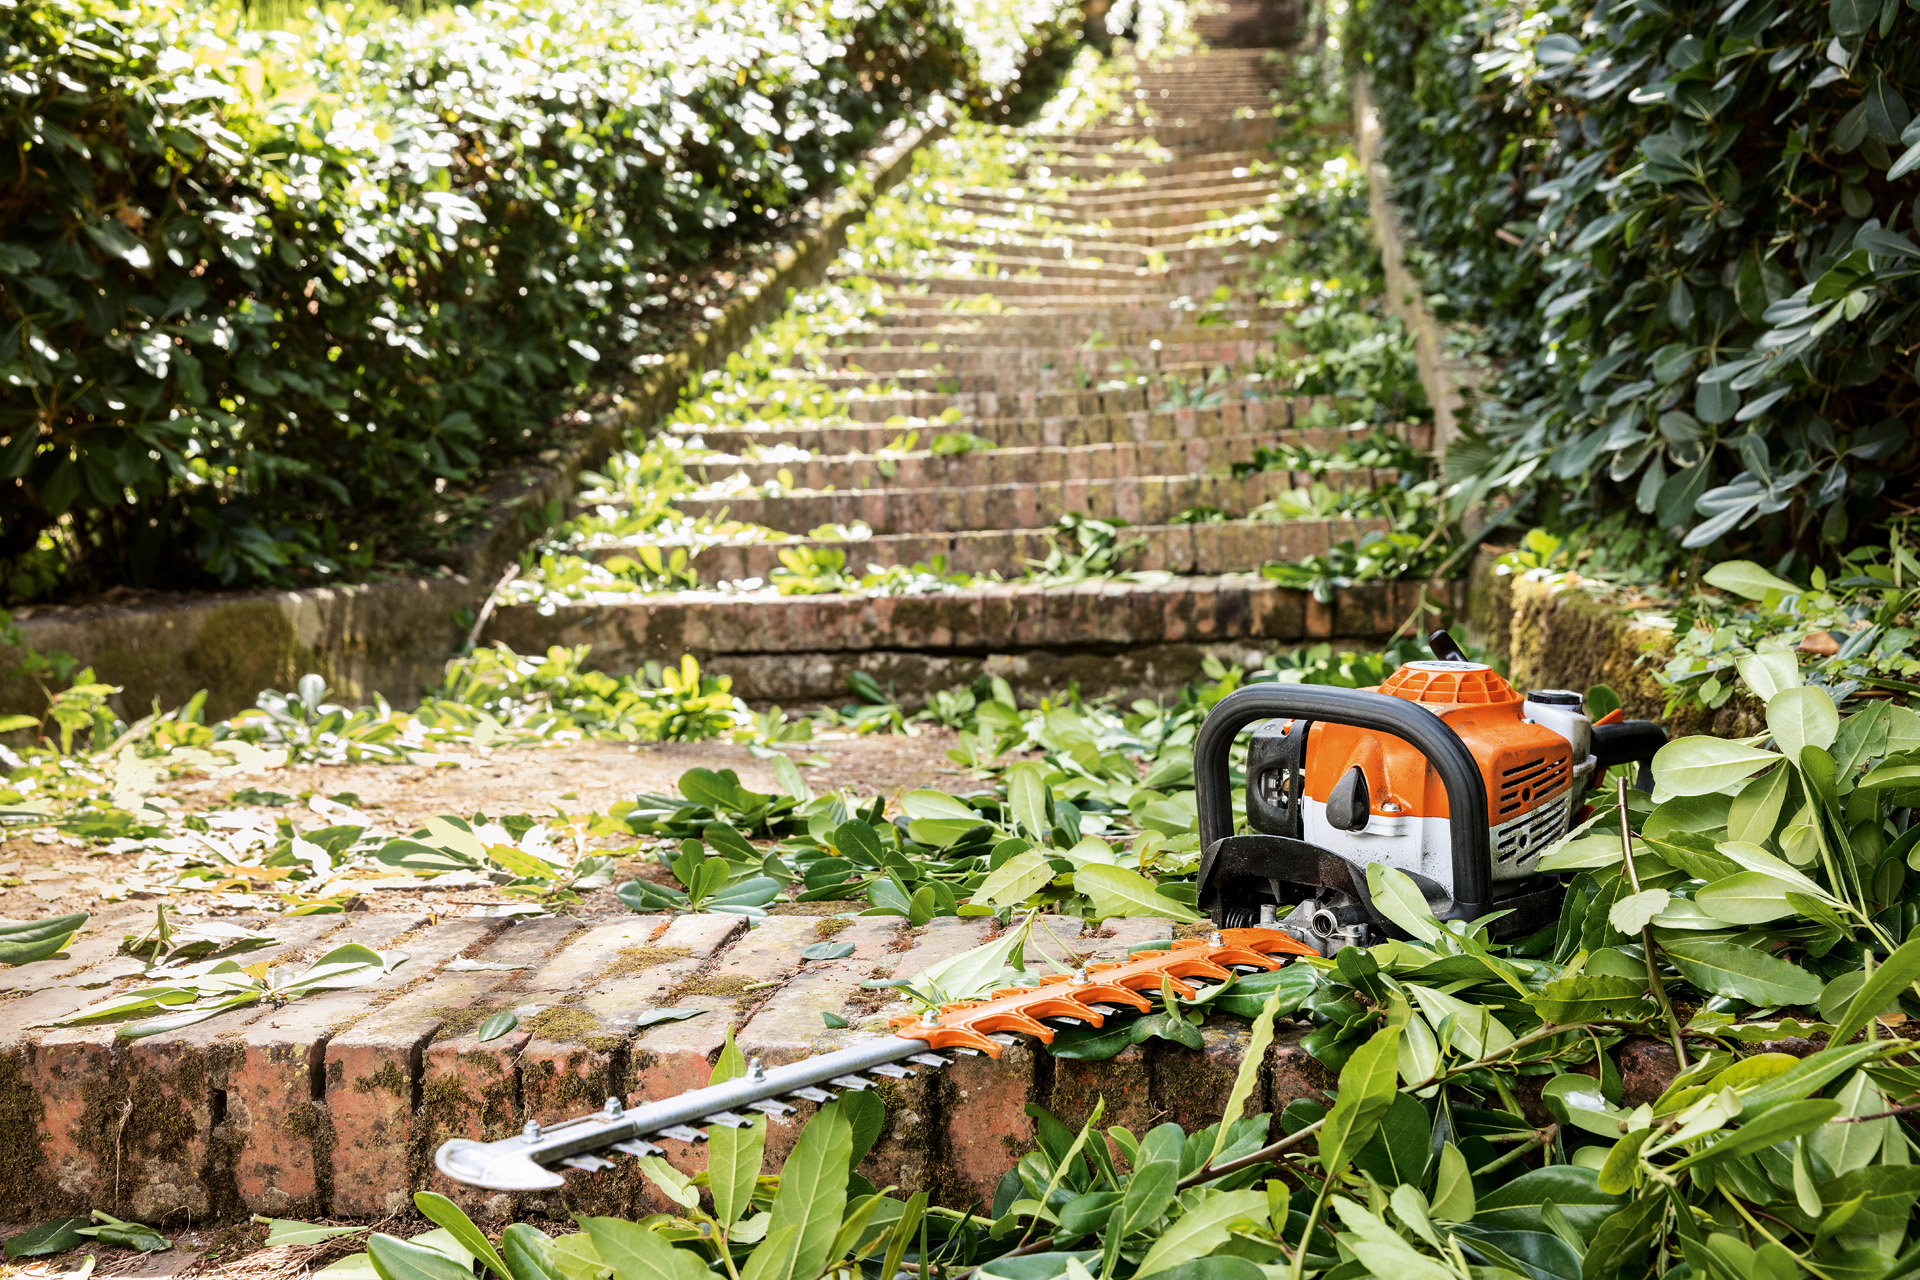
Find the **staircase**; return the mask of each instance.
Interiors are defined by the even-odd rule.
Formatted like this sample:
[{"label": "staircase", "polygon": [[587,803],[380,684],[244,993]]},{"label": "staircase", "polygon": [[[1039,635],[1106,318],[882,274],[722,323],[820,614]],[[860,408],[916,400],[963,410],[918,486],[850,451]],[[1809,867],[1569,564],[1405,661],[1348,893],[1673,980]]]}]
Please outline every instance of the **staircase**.
[{"label": "staircase", "polygon": [[[587,643],[607,670],[692,653],[750,700],[797,703],[843,699],[848,673],[862,670],[910,697],[997,674],[1034,691],[1077,681],[1084,691],[1161,696],[1196,676],[1208,653],[1233,662],[1311,641],[1379,642],[1417,607],[1420,583],[1348,587],[1326,604],[1257,576],[1270,561],[1296,561],[1385,526],[1381,520],[1251,517],[1295,488],[1391,485],[1395,471],[1358,467],[1309,476],[1276,469],[1233,474],[1265,445],[1337,446],[1347,429],[1306,426],[1312,403],[1244,379],[1284,336],[1285,311],[1258,303],[1245,278],[1262,250],[1249,225],[1279,234],[1279,166],[1263,164],[1275,135],[1268,50],[1210,47],[1192,55],[1134,68],[1119,108],[1075,131],[1009,131],[1010,179],[993,185],[950,184],[920,194],[951,214],[911,266],[862,273],[881,293],[867,320],[796,356],[783,374],[835,412],[702,430],[696,442],[711,452],[687,469],[700,488],[672,504],[682,515],[762,527],[753,536],[692,536],[701,581],[732,587],[501,607],[485,635],[524,651]],[[768,586],[786,557],[839,552],[849,568],[928,565],[943,574],[998,575],[1005,582],[894,594],[781,594]],[[1073,582],[1017,581],[1064,540],[1054,526],[1068,514],[1125,524],[1126,573]],[[1201,20],[1201,34],[1254,30],[1267,8],[1243,4]],[[589,554],[603,562],[674,541],[658,534],[592,540]],[[619,494],[586,492],[576,510],[618,515]]]}]

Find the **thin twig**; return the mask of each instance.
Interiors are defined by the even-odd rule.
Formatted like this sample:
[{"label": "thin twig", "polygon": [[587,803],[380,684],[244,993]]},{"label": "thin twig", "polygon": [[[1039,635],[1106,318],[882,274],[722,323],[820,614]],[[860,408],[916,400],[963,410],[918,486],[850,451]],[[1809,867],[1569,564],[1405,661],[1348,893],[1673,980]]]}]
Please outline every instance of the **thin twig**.
[{"label": "thin twig", "polygon": [[[1655,945],[1649,921],[1642,924],[1640,931],[1643,944],[1643,956],[1651,992],[1667,1024],[1679,1069],[1686,1070],[1689,1064],[1684,1045],[1683,1032],[1667,995],[1655,956]],[[1618,811],[1625,868],[1636,897],[1642,890],[1633,858],[1628,806],[1628,781],[1623,775],[1617,779]]]},{"label": "thin twig", "polygon": [[1557,1123],[1551,1123],[1544,1129],[1534,1132],[1525,1142],[1474,1171],[1472,1176],[1479,1177],[1496,1172],[1532,1153],[1536,1149],[1544,1146],[1551,1142],[1560,1129]]}]

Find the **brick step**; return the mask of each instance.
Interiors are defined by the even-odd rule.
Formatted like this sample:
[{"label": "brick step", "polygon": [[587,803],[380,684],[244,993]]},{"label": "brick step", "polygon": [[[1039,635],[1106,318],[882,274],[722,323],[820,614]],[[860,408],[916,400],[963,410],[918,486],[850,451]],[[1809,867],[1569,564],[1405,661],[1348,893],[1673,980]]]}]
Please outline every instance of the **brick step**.
[{"label": "brick step", "polygon": [[[570,1173],[564,1191],[506,1196],[449,1182],[431,1168],[432,1151],[450,1137],[491,1140],[590,1111],[610,1095],[633,1107],[703,1084],[731,1025],[741,1051],[774,1066],[872,1037],[910,1002],[859,985],[878,974],[907,979],[986,940],[991,921],[943,918],[912,930],[902,918],[855,918],[836,933],[854,952],[840,961],[803,961],[800,950],[831,935],[816,915],[776,914],[750,929],[740,916],[585,912],[524,922],[378,909],[249,922],[276,940],[249,958],[289,959],[350,942],[405,949],[411,957],[378,984],[230,1011],[197,1025],[133,1041],[116,1041],[114,1026],[50,1029],[35,1025],[89,1005],[140,968],[114,952],[121,937],[151,923],[151,909],[106,906],[67,957],[7,971],[10,995],[0,1016],[0,1087],[20,1137],[0,1186],[0,1214],[17,1223],[85,1212],[98,1205],[165,1227],[242,1222],[250,1215],[370,1221],[409,1211],[414,1188],[447,1193],[473,1217],[562,1218],[569,1211],[636,1218],[672,1208],[627,1158],[601,1173]],[[962,1057],[936,1074],[891,1083],[879,1093],[889,1112],[879,1141],[859,1170],[878,1185],[924,1186],[956,1210],[989,1202],[1000,1179],[1037,1140],[1027,1104],[1043,1105],[1077,1127],[1103,1094],[1110,1120],[1141,1132],[1167,1118],[1196,1130],[1219,1119],[1249,1037],[1244,1023],[1210,1018],[1200,1051],[1157,1040],[1110,1063],[1056,1062],[1024,1043],[995,1058]],[[1040,971],[1063,944],[1083,963],[1125,959],[1131,949],[1173,936],[1169,921],[1119,919],[1083,936],[1080,921],[1049,916],[1023,963]],[[1285,1031],[1275,1039],[1250,1106],[1268,1112],[1333,1082]],[[767,1124],[767,1172],[776,1172],[815,1107],[807,1103]],[[673,1004],[707,1011],[693,1019],[638,1029],[637,1014]],[[668,1161],[690,1176],[704,1168],[705,1147],[666,1142]],[[519,1009],[515,1030],[482,1043],[475,1032],[490,1013]],[[460,972],[447,966],[461,956],[499,969]],[[842,1015],[852,1026],[828,1030],[821,1011]]]},{"label": "brick step", "polygon": [[892,294],[914,291],[944,297],[970,299],[986,295],[999,299],[1032,299],[1077,305],[1096,299],[1102,306],[1167,304],[1180,297],[1210,295],[1215,288],[1236,283],[1249,264],[1246,254],[1222,255],[1217,269],[1176,274],[1136,274],[1120,279],[1103,279],[1090,272],[1080,274],[1031,272],[1018,277],[968,274],[942,274],[937,270],[922,274],[870,273],[865,277]]},{"label": "brick step", "polygon": [[1029,140],[1038,146],[1052,147],[1070,139],[1087,144],[1111,146],[1131,142],[1152,142],[1171,149],[1191,150],[1252,149],[1270,142],[1278,135],[1278,121],[1264,114],[1251,120],[1205,121],[1198,118],[1211,113],[1195,112],[1190,116],[1170,117],[1162,114],[1149,123],[1097,126],[1071,135],[1045,134],[1029,135]]},{"label": "brick step", "polygon": [[866,348],[918,350],[972,350],[1021,340],[1023,346],[1046,338],[1051,348],[1062,350],[1093,350],[1086,344],[1098,340],[1099,349],[1149,348],[1156,340],[1164,345],[1229,340],[1271,341],[1286,329],[1284,312],[1266,311],[1264,323],[1179,323],[1184,313],[1172,310],[1167,325],[1142,325],[1138,316],[1121,316],[1112,324],[1089,328],[1083,333],[1070,332],[1058,316],[984,315],[966,320],[956,315],[945,324],[921,322],[913,325],[889,323],[862,330],[833,334],[827,349]]},{"label": "brick step", "polygon": [[1242,202],[1207,201],[1175,206],[1152,204],[1075,211],[1041,201],[1002,200],[998,205],[983,201],[976,206],[977,211],[1017,215],[1021,208],[1039,208],[1055,220],[1055,227],[1070,234],[1077,226],[1104,234],[1124,234],[1156,246],[1177,242],[1182,243],[1223,227],[1222,214],[1228,224],[1254,210],[1265,210],[1280,199],[1270,190],[1259,199]]},{"label": "brick step", "polygon": [[1275,188],[1279,177],[1247,173],[1222,177],[1218,182],[1202,182],[1185,175],[1174,175],[1161,182],[1148,177],[1138,181],[1108,185],[1077,185],[1063,190],[1025,190],[1022,195],[995,188],[958,188],[947,199],[991,202],[1022,208],[1036,208],[1053,211],[1055,217],[1095,222],[1112,212],[1148,204],[1184,207],[1213,201],[1221,206],[1258,201]]},{"label": "brick step", "polygon": [[936,372],[958,374],[993,372],[1000,374],[1058,372],[1076,369],[1104,372],[1121,362],[1131,361],[1135,373],[1192,365],[1237,367],[1251,364],[1257,356],[1274,352],[1274,340],[1238,335],[1225,329],[1216,336],[1205,340],[1166,343],[1160,346],[1030,347],[1022,345],[968,346],[953,344],[937,351],[914,347],[859,346],[830,348],[826,353],[795,354],[795,367],[876,374],[899,372]]},{"label": "brick step", "polygon": [[1223,304],[1206,299],[1178,298],[1161,300],[1157,305],[1059,302],[1031,299],[995,300],[993,310],[971,308],[968,300],[909,294],[885,295],[876,316],[889,328],[939,329],[944,327],[997,325],[1012,331],[1058,332],[1114,329],[1162,320],[1189,320],[1202,313],[1220,325],[1280,323],[1298,309],[1298,303],[1262,304],[1237,296]]},{"label": "brick step", "polygon": [[[1316,477],[1273,470],[1240,478],[1227,475],[1141,475],[1115,479],[1055,480],[913,489],[884,488],[840,491],[790,491],[767,497],[759,492],[728,494],[708,492],[676,498],[672,506],[688,517],[733,520],[797,534],[823,526],[865,523],[875,534],[1044,527],[1073,512],[1136,524],[1170,523],[1190,508],[1211,508],[1231,514],[1243,513],[1289,489],[1308,487]],[[1363,488],[1394,481],[1398,473],[1387,469],[1354,469],[1317,478],[1335,488]]]},{"label": "brick step", "polygon": [[[775,590],[604,595],[580,603],[502,606],[492,617],[482,639],[531,654],[554,645],[590,645],[589,666],[622,672],[691,652],[707,671],[732,676],[734,693],[754,703],[844,702],[847,672],[859,669],[898,683],[904,696],[963,686],[984,674],[1004,674],[1020,688],[1063,688],[1073,680],[1085,695],[1170,697],[1188,678],[1197,678],[1203,651],[1242,661],[1251,654],[1319,640],[1376,644],[1394,632],[1416,608],[1423,583],[1367,583],[1336,592],[1328,604],[1254,575],[1176,577],[1160,582],[1097,580],[1058,589],[1012,582],[908,596],[780,595]],[[1439,584],[1427,597],[1451,611],[1465,599],[1454,584]]]},{"label": "brick step", "polygon": [[944,233],[928,237],[947,260],[963,257],[980,262],[994,261],[1011,270],[1023,261],[1122,268],[1138,273],[1141,269],[1154,270],[1218,255],[1221,246],[1191,237],[1154,244],[1101,229],[1087,234],[1034,233],[986,228],[966,234]]},{"label": "brick step", "polygon": [[[831,389],[851,392],[869,388],[891,391],[931,392],[953,396],[986,393],[1009,395],[1028,390],[1043,393],[1076,389],[1093,389],[1107,377],[1093,370],[1073,367],[1019,371],[969,370],[955,372],[915,371],[877,372],[857,370],[795,370],[782,367],[775,372]],[[1165,390],[1174,380],[1187,387],[1210,376],[1215,369],[1226,368],[1232,378],[1245,371],[1213,361],[1163,361],[1151,372],[1157,375],[1147,385]]]},{"label": "brick step", "polygon": [[[950,408],[961,412],[956,426],[972,429],[975,423],[990,423],[1004,419],[1043,420],[1116,414],[1158,412],[1168,397],[1166,387],[1137,384],[1123,387],[1040,389],[1028,386],[1006,394],[993,389],[952,392],[846,392],[842,406],[846,419],[855,423],[893,424],[895,418],[907,419],[905,426],[917,425],[911,420],[937,420]],[[1302,416],[1312,402],[1308,398],[1228,395],[1212,408],[1171,409],[1172,413],[1258,413],[1256,406],[1265,405],[1268,415],[1290,402]],[[1248,416],[1244,421],[1266,425],[1268,418]],[[1236,421],[1228,415],[1221,420],[1230,423]]]},{"label": "brick step", "polygon": [[867,451],[773,460],[696,460],[686,463],[687,474],[700,484],[736,483],[742,475],[755,487],[778,483],[800,490],[913,489],[1115,479],[1140,476],[1215,473],[1252,460],[1257,448],[1275,444],[1275,434],[1266,432],[1225,436],[1195,436],[1188,439],[1072,445],[1037,445],[977,449],[967,453],[934,455],[926,447],[941,429],[931,428],[917,432],[920,449],[882,455]]},{"label": "brick step", "polygon": [[[691,565],[706,582],[769,581],[782,564],[779,553],[790,550],[836,550],[844,553],[848,571],[857,574],[872,566],[912,566],[944,557],[946,571],[1019,578],[1054,549],[1044,528],[940,533],[890,534],[852,541],[806,538],[753,542],[667,542],[639,537],[595,544],[586,549],[598,562],[629,554],[646,545],[667,551],[696,546]],[[1124,539],[1141,544],[1123,562],[1129,571],[1165,571],[1182,575],[1214,575],[1252,572],[1273,561],[1292,561],[1327,552],[1334,544],[1388,528],[1384,520],[1240,520],[1190,524],[1127,526]],[[1055,535],[1055,541],[1071,553],[1071,540]]]},{"label": "brick step", "polygon": [[1158,174],[1211,173],[1245,166],[1261,158],[1243,150],[1154,154],[1135,151],[1090,148],[1047,153],[1028,163],[1032,165],[1046,165],[1055,177],[1066,177],[1078,182],[1105,175],[1122,176],[1146,170]]},{"label": "brick step", "polygon": [[1070,335],[1054,317],[982,317],[963,329],[957,326],[912,328],[889,326],[834,336],[826,349],[835,356],[842,351],[891,351],[936,357],[971,351],[1006,349],[1045,351],[1067,355],[1155,351],[1209,344],[1251,344],[1270,346],[1287,330],[1280,317],[1272,317],[1267,324],[1167,324],[1164,328],[1136,322]]},{"label": "brick step", "polygon": [[1046,445],[1091,445],[1182,440],[1255,431],[1286,444],[1325,449],[1365,435],[1371,428],[1295,429],[1292,425],[1305,417],[1313,402],[1304,398],[1230,401],[1211,408],[1152,411],[1145,408],[1084,415],[1031,416],[943,421],[926,417],[895,417],[858,424],[809,426],[770,425],[765,427],[710,429],[696,434],[706,447],[736,454],[753,446],[796,448],[819,454],[873,453],[915,432],[922,447],[940,433],[964,430],[1006,448]]}]

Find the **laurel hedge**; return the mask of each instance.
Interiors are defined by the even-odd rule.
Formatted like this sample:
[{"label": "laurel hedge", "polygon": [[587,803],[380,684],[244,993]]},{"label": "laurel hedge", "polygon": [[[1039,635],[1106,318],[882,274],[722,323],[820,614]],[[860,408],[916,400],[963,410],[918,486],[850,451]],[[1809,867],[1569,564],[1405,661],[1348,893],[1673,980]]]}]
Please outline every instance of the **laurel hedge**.
[{"label": "laurel hedge", "polygon": [[1612,513],[1672,531],[1684,547],[1811,557],[1912,503],[1920,453],[1910,426],[1920,398],[1920,239],[1914,232],[1920,184],[1920,17],[1912,0],[1615,0],[1558,5],[1500,0],[1355,0],[1345,30],[1350,65],[1367,73],[1382,119],[1386,157],[1418,243],[1427,285],[1446,317],[1476,325],[1502,366],[1478,410],[1476,430],[1448,459],[1462,505],[1495,495],[1540,497],[1542,518],[1574,522]]},{"label": "laurel hedge", "polygon": [[[715,0],[697,7],[654,0],[495,0],[372,20],[340,6],[312,10],[298,32],[249,27],[243,10],[83,0],[0,0],[0,591],[13,600],[113,585],[182,587],[337,579],[428,556],[462,516],[457,496],[546,445],[572,388],[623,371],[656,334],[671,280],[836,184],[883,126],[942,92],[993,103],[1014,93],[1005,46],[1064,41],[1076,20],[1057,5],[970,0],[963,20],[946,0]],[[973,46],[994,51],[983,76]]]}]

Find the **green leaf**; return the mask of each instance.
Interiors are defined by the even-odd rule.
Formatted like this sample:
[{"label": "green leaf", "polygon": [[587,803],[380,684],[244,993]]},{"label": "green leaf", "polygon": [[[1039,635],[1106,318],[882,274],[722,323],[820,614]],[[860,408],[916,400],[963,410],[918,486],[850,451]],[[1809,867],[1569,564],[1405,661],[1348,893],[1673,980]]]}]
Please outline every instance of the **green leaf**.
[{"label": "green leaf", "polygon": [[1246,1104],[1258,1082],[1266,1060],[1266,1052],[1273,1039],[1274,1025],[1281,1001],[1281,993],[1277,991],[1270,996],[1254,1021],[1250,1039],[1233,1082],[1212,1147],[1202,1167],[1211,1165],[1225,1147],[1233,1125],[1243,1118]]},{"label": "green leaf", "polygon": [[695,1007],[677,1007],[673,1008],[658,1008],[645,1011],[636,1017],[633,1024],[636,1029],[644,1028],[669,1022],[685,1020],[704,1015],[711,1010]]},{"label": "green leaf", "polygon": [[792,1227],[796,1233],[787,1267],[770,1272],[764,1280],[810,1280],[820,1274],[829,1260],[826,1255],[838,1229],[846,1201],[846,1171],[852,1163],[853,1136],[850,1124],[839,1103],[828,1103],[804,1127],[800,1139],[783,1166],[780,1186],[772,1205],[768,1242],[783,1228]]},{"label": "green leaf", "polygon": [[1154,883],[1136,872],[1103,864],[1087,864],[1074,872],[1074,889],[1090,900],[1093,918],[1097,921],[1115,917],[1158,917],[1200,923],[1204,918],[1191,908],[1160,893]]},{"label": "green leaf", "polygon": [[971,896],[970,901],[1001,908],[1014,906],[1044,888],[1055,876],[1049,856],[1044,850],[1030,849],[1016,855],[988,874]]},{"label": "green leaf", "polygon": [[1672,896],[1664,889],[1651,889],[1628,895],[1616,901],[1609,910],[1608,921],[1615,929],[1624,934],[1635,935],[1651,920],[1668,906]]},{"label": "green leaf", "polygon": [[1920,1197],[1920,1166],[1893,1166],[1881,1164],[1841,1174],[1818,1188],[1823,1212],[1831,1213],[1857,1197],[1863,1201],[1848,1224],[1849,1231],[1870,1234],[1906,1227],[1916,1197]]},{"label": "green leaf", "polygon": [[1047,814],[1049,796],[1045,781],[1047,767],[1036,761],[1021,761],[1009,767],[1004,776],[1010,812],[1024,835],[1044,842],[1050,830]]},{"label": "green leaf", "polygon": [[295,1220],[272,1219],[269,1223],[269,1230],[264,1247],[318,1243],[338,1236],[356,1233],[366,1228],[357,1226],[332,1226]]},{"label": "green leaf", "polygon": [[1375,907],[1389,920],[1417,939],[1430,943],[1440,939],[1442,933],[1430,905],[1418,887],[1406,873],[1380,863],[1368,863],[1366,870],[1369,892]]},{"label": "green leaf", "polygon": [[1809,1005],[1818,1001],[1822,985],[1819,979],[1799,966],[1751,946],[1695,938],[1675,938],[1662,942],[1662,948],[1682,974],[1697,986],[1714,994],[1733,997],[1761,1006]]},{"label": "green leaf", "polygon": [[1704,795],[1740,782],[1764,766],[1781,760],[1781,755],[1716,738],[1693,736],[1671,741],[1657,751],[1652,764],[1657,784],[1676,795]]},{"label": "green leaf", "polygon": [[1121,1199],[1107,1223],[1106,1233],[1109,1238],[1126,1238],[1156,1223],[1173,1201],[1179,1177],[1180,1162],[1172,1160],[1152,1160],[1140,1165],[1128,1180]]},{"label": "green leaf", "polygon": [[1336,1174],[1368,1140],[1390,1107],[1396,1092],[1400,1028],[1391,1026],[1377,1032],[1350,1056],[1341,1069],[1335,1103],[1318,1138],[1322,1167],[1330,1174]]},{"label": "green leaf", "polygon": [[1620,1203],[1618,1195],[1601,1190],[1597,1172],[1574,1165],[1552,1165],[1526,1172],[1482,1195],[1473,1220],[1478,1224],[1501,1230],[1543,1230],[1542,1210],[1547,1203],[1557,1206],[1583,1235],[1592,1233]]},{"label": "green leaf", "polygon": [[723,1227],[730,1227],[747,1213],[762,1165],[766,1138],[766,1116],[756,1114],[746,1127],[709,1126],[708,1170],[715,1217]]},{"label": "green leaf", "polygon": [[1829,0],[1829,15],[1834,33],[1843,39],[1850,39],[1863,35],[1870,30],[1878,19],[1882,0]]},{"label": "green leaf", "polygon": [[4,1248],[6,1257],[10,1259],[43,1257],[67,1251],[83,1244],[86,1238],[78,1234],[78,1229],[90,1225],[91,1219],[84,1217],[67,1217],[49,1221],[7,1238]]},{"label": "green leaf", "polygon": [[502,1011],[487,1018],[481,1023],[476,1032],[476,1041],[483,1043],[502,1037],[515,1029],[518,1024],[517,1015],[510,1011]]},{"label": "green leaf", "polygon": [[684,773],[677,784],[682,795],[695,804],[704,805],[717,811],[736,810],[740,808],[740,787],[716,772],[703,768],[694,768]]},{"label": "green leaf", "polygon": [[48,958],[67,948],[90,917],[84,913],[76,913],[32,922],[0,924],[0,964],[21,965]]},{"label": "green leaf", "polygon": [[852,942],[834,942],[828,941],[811,944],[801,949],[800,954],[802,959],[810,961],[829,961],[844,958],[853,954],[856,948]]},{"label": "green leaf", "polygon": [[1173,1222],[1151,1246],[1134,1275],[1136,1279],[1169,1270],[1185,1260],[1206,1255],[1226,1242],[1233,1224],[1244,1220],[1263,1227],[1269,1222],[1268,1197],[1263,1190],[1212,1192]]},{"label": "green leaf", "polygon": [[1870,1020],[1889,1005],[1905,990],[1920,979],[1920,936],[1915,936],[1898,948],[1874,969],[1835,1026],[1829,1044],[1843,1045],[1868,1024]]},{"label": "green leaf", "polygon": [[440,1251],[382,1233],[375,1233],[369,1237],[367,1255],[379,1280],[472,1280],[471,1267],[462,1265]]},{"label": "green leaf", "polygon": [[1761,600],[1772,590],[1785,595],[1799,594],[1802,588],[1769,572],[1753,562],[1737,560],[1719,563],[1706,571],[1703,577],[1707,584],[1753,600]]},{"label": "green leaf", "polygon": [[428,1190],[414,1193],[414,1203],[421,1214],[445,1231],[469,1253],[484,1263],[503,1280],[514,1280],[504,1262],[483,1233],[467,1217],[461,1209],[445,1196]]},{"label": "green leaf", "polygon": [[1839,714],[1831,698],[1823,688],[1799,687],[1781,692],[1769,701],[1766,709],[1768,728],[1780,750],[1790,759],[1800,759],[1804,747],[1812,746],[1825,751],[1833,745],[1840,726]]},{"label": "green leaf", "polygon": [[1598,1174],[1598,1188],[1604,1192],[1622,1194],[1632,1190],[1639,1175],[1639,1152],[1655,1134],[1654,1129],[1648,1128],[1630,1132],[1621,1137],[1607,1153]]},{"label": "green leaf", "polygon": [[1717,920],[1736,925],[1759,924],[1793,914],[1794,910],[1786,898],[1790,892],[1802,892],[1801,887],[1758,872],[1744,872],[1709,883],[1695,892],[1694,901],[1707,914]]},{"label": "green leaf", "polygon": [[615,1280],[707,1280],[707,1269],[693,1251],[679,1249],[648,1228],[637,1223],[610,1217],[583,1217],[579,1221],[600,1260],[612,1269]]},{"label": "green leaf", "polygon": [[1526,998],[1526,1002],[1545,1023],[1569,1025],[1607,1016],[1639,1003],[1649,991],[1646,979],[1611,975],[1581,974],[1548,982],[1535,993]]},{"label": "green leaf", "polygon": [[501,1252],[513,1280],[564,1280],[552,1259],[551,1237],[526,1223],[512,1223],[503,1228]]}]

